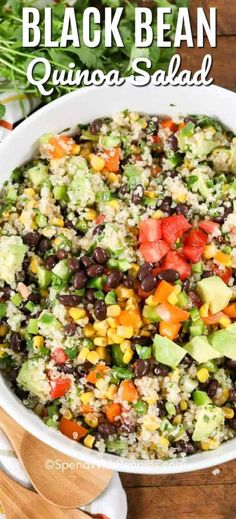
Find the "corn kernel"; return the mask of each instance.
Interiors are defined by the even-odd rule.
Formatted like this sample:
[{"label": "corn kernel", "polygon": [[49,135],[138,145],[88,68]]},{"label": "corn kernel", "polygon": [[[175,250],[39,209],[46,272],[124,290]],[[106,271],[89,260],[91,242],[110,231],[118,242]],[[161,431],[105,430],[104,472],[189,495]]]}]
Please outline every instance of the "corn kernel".
[{"label": "corn kernel", "polygon": [[154,199],[156,196],[155,192],[151,191],[144,191],[144,195],[150,199]]},{"label": "corn kernel", "polygon": [[95,441],[95,437],[89,434],[84,438],[84,440],[83,441],[85,446],[88,448],[92,448]]},{"label": "corn kernel", "polygon": [[134,330],[132,326],[122,326],[122,325],[117,327],[117,334],[121,337],[126,339],[130,339],[133,335],[134,334]]},{"label": "corn kernel", "polygon": [[44,344],[44,338],[42,336],[38,335],[37,335],[33,337],[33,344],[35,348],[42,348]]},{"label": "corn kernel", "polygon": [[94,330],[96,330],[99,334],[99,336],[105,337],[107,334],[107,324],[106,320],[102,320],[104,321],[100,321],[94,322],[93,326]]},{"label": "corn kernel", "polygon": [[134,277],[135,277],[138,272],[140,267],[139,266],[138,264],[132,264],[130,269],[129,270],[129,274]]},{"label": "corn kernel", "polygon": [[121,309],[119,305],[111,305],[107,307],[107,313],[108,317],[116,317],[120,315],[121,311]]},{"label": "corn kernel", "polygon": [[24,190],[24,194],[25,194],[30,197],[34,197],[35,195],[35,190],[32,188],[27,188]]},{"label": "corn kernel", "polygon": [[129,364],[131,361],[133,357],[134,353],[132,349],[131,348],[127,348],[123,356],[123,361],[125,364]]},{"label": "corn kernel", "polygon": [[54,217],[53,219],[52,217],[51,224],[51,225],[59,227],[64,227],[64,222],[63,218],[58,217]]},{"label": "corn kernel", "polygon": [[167,450],[169,446],[169,440],[165,437],[161,437],[159,440],[159,444],[161,448]]},{"label": "corn kernel", "polygon": [[87,348],[85,347],[81,349],[77,358],[79,362],[83,362],[82,363],[86,361],[87,359],[88,353],[91,351]]},{"label": "corn kernel", "polygon": [[81,146],[77,144],[73,144],[71,150],[71,154],[75,155],[79,155],[81,147],[79,147]]},{"label": "corn kernel", "polygon": [[95,346],[106,347],[107,345],[107,339],[104,337],[98,337],[94,338],[94,344]]},{"label": "corn kernel", "polygon": [[180,407],[181,411],[185,411],[188,407],[188,405],[186,401],[182,399],[180,402]]},{"label": "corn kernel", "polygon": [[129,289],[121,285],[116,289],[116,293],[118,297],[118,298],[123,299],[128,299],[134,296],[134,291],[133,289]]},{"label": "corn kernel", "polygon": [[116,329],[117,327],[117,322],[115,318],[109,317],[108,319],[107,317],[107,322],[111,328]]},{"label": "corn kernel", "polygon": [[91,154],[90,157],[90,161],[91,165],[95,171],[99,172],[103,170],[105,166],[105,161],[100,157],[94,154]]},{"label": "corn kernel", "polygon": [[117,174],[111,172],[111,173],[108,174],[107,177],[109,183],[113,183],[117,181]]},{"label": "corn kernel", "polygon": [[206,303],[202,305],[199,310],[200,316],[204,318],[204,317],[208,317],[209,309],[209,303]]},{"label": "corn kernel", "polygon": [[69,420],[71,420],[73,416],[70,410],[68,409],[67,408],[63,414],[63,417]]},{"label": "corn kernel", "polygon": [[161,219],[163,215],[163,212],[160,210],[158,210],[154,212],[152,216],[153,218],[157,219]]},{"label": "corn kernel", "polygon": [[41,297],[45,298],[48,297],[49,293],[50,292],[46,289],[42,289],[44,288],[40,289],[40,293]]},{"label": "corn kernel", "polygon": [[176,425],[180,425],[182,421],[182,416],[181,414],[177,414],[173,419],[173,424]]},{"label": "corn kernel", "polygon": [[116,398],[117,392],[117,388],[116,384],[110,384],[106,393],[106,397],[110,400],[114,400],[115,396]]},{"label": "corn kernel", "polygon": [[83,404],[88,404],[93,400],[94,396],[94,395],[92,391],[88,391],[88,392],[81,393],[80,395],[80,399]]},{"label": "corn kernel", "polygon": [[91,221],[95,220],[97,216],[97,215],[96,211],[92,209],[88,209],[85,215],[85,219]]},{"label": "corn kernel", "polygon": [[198,380],[202,383],[205,383],[207,381],[209,376],[209,372],[208,372],[207,368],[201,368],[201,369],[197,371],[197,376]]},{"label": "corn kernel", "polygon": [[32,258],[29,265],[29,269],[32,273],[37,274],[38,270],[38,262],[36,258],[37,257],[32,257]]},{"label": "corn kernel", "polygon": [[223,407],[223,409],[224,415],[226,419],[232,419],[234,416],[234,410],[231,408],[227,407]]},{"label": "corn kernel", "polygon": [[76,321],[85,317],[86,316],[86,312],[85,310],[81,308],[71,307],[68,311],[68,315],[74,320]]},{"label": "corn kernel", "polygon": [[225,316],[224,316],[220,318],[219,321],[220,325],[224,328],[227,328],[231,323],[231,321],[229,317]]},{"label": "corn kernel", "polygon": [[144,428],[149,431],[152,432],[158,429],[159,427],[159,420],[156,416],[146,415],[145,417],[144,415],[143,424]]},{"label": "corn kernel", "polygon": [[92,364],[96,365],[100,359],[100,358],[97,352],[95,351],[89,351],[89,353],[87,355],[87,360]]},{"label": "corn kernel", "polygon": [[112,200],[109,202],[109,206],[116,210],[119,210],[120,206],[118,201],[116,200]]},{"label": "corn kernel", "polygon": [[169,303],[173,305],[176,305],[178,303],[178,299],[177,295],[173,292],[167,297],[169,298],[167,298]]},{"label": "corn kernel", "polygon": [[[100,390],[101,391],[107,391],[108,384],[107,381],[102,378],[98,379],[95,383],[96,388]],[[105,399],[105,394],[104,397]]]},{"label": "corn kernel", "polygon": [[222,406],[225,404],[229,397],[229,390],[226,388],[224,388],[221,393],[218,397],[214,399],[214,401],[217,405]]},{"label": "corn kernel", "polygon": [[157,398],[153,396],[154,397],[148,397],[144,400],[146,401],[148,405],[153,405],[157,402]]},{"label": "corn kernel", "polygon": [[92,428],[96,428],[98,425],[98,418],[94,415],[91,413],[87,413],[89,414],[86,414],[84,419],[87,425]]},{"label": "corn kernel", "polygon": [[214,258],[217,251],[214,245],[212,244],[210,244],[205,247],[203,255],[205,259],[210,259]]},{"label": "corn kernel", "polygon": [[106,360],[108,359],[108,355],[109,355],[107,350],[106,347],[98,346],[97,346],[95,351],[96,351],[99,356],[100,359],[102,360]]},{"label": "corn kernel", "polygon": [[185,202],[187,198],[187,194],[183,193],[180,194],[179,192],[178,194],[176,193],[172,195],[173,199],[178,202],[180,203],[184,203]]},{"label": "corn kernel", "polygon": [[4,337],[7,333],[8,331],[8,327],[5,325],[0,325],[0,337]]},{"label": "corn kernel", "polygon": [[156,306],[156,301],[154,296],[152,295],[151,295],[145,300],[145,304],[147,304],[149,306]]},{"label": "corn kernel", "polygon": [[0,358],[4,357],[5,353],[5,348],[8,346],[5,344],[0,344]]},{"label": "corn kernel", "polygon": [[206,451],[209,450],[213,450],[217,448],[219,444],[219,442],[218,442],[214,439],[209,438],[208,440],[202,441],[201,442],[201,446],[202,450]]},{"label": "corn kernel", "polygon": [[215,259],[219,264],[224,266],[227,267],[231,267],[232,263],[232,258],[230,254],[226,254],[221,251],[217,251],[216,256],[215,254]]},{"label": "corn kernel", "polygon": [[95,331],[93,326],[90,324],[88,324],[84,327],[83,332],[85,337],[88,338],[93,337],[95,335]]},{"label": "corn kernel", "polygon": [[131,341],[127,339],[125,340],[124,340],[120,343],[120,347],[122,352],[125,353],[126,350],[131,347]]}]

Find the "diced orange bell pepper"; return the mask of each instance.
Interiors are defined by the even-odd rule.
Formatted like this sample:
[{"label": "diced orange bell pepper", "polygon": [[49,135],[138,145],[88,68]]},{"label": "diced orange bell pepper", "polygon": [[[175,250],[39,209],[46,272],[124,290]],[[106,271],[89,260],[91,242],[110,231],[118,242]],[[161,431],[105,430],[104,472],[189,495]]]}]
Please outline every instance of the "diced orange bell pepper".
[{"label": "diced orange bell pepper", "polygon": [[119,171],[120,155],[120,148],[118,147],[114,148],[110,149],[112,150],[105,150],[105,157],[106,155],[105,162],[105,168],[109,170],[111,172],[117,173]]},{"label": "diced orange bell pepper", "polygon": [[53,137],[49,139],[49,143],[53,148],[52,152],[51,153],[53,159],[59,159],[64,157],[67,155],[67,151],[66,150],[63,146],[63,144],[67,144],[71,141],[72,144],[73,142],[70,136],[62,135],[59,138]]},{"label": "diced orange bell pepper", "polygon": [[107,366],[103,364],[98,364],[95,368],[91,369],[86,378],[89,383],[94,384],[101,378],[105,376],[106,372],[109,370],[108,366]]},{"label": "diced orange bell pepper", "polygon": [[131,380],[123,380],[120,384],[118,391],[118,396],[122,399],[120,400],[126,401],[129,403],[131,403],[137,400],[138,398],[138,392],[134,384]]},{"label": "diced orange bell pepper", "polygon": [[162,280],[159,284],[153,296],[153,300],[154,304],[164,303],[167,302],[168,298],[173,291],[174,290],[174,286],[164,280]]},{"label": "diced orange bell pepper", "polygon": [[93,410],[92,406],[91,406],[87,404],[83,404],[81,407],[81,410],[82,414],[86,414],[94,412],[93,411]]},{"label": "diced orange bell pepper", "polygon": [[178,129],[178,128],[176,124],[174,123],[172,119],[168,119],[163,121],[162,122],[161,124],[163,128],[169,128],[174,134]]},{"label": "diced orange bell pepper", "polygon": [[119,323],[124,326],[130,326],[135,328],[141,325],[141,321],[139,312],[138,311],[128,310],[122,310],[118,318]]},{"label": "diced orange bell pepper", "polygon": [[159,332],[162,336],[166,337],[171,340],[175,340],[178,336],[179,331],[181,327],[181,323],[177,324],[169,323],[162,321],[159,326]]},{"label": "diced orange bell pepper", "polygon": [[225,313],[228,317],[232,318],[236,318],[236,303],[233,303],[231,304],[224,309],[224,315]]},{"label": "diced orange bell pepper", "polygon": [[203,322],[207,325],[211,325],[218,324],[221,318],[224,317],[224,313],[222,312],[218,312],[215,314],[208,314],[208,316],[206,317],[202,317]]},{"label": "diced orange bell pepper", "polygon": [[105,407],[105,413],[109,422],[114,424],[116,416],[120,416],[121,412],[122,409],[120,404],[118,403],[110,403],[112,404],[107,404]]},{"label": "diced orange bell pepper", "polygon": [[84,427],[77,423],[71,420],[69,420],[64,417],[62,417],[59,424],[59,429],[61,433],[68,437],[77,441],[78,441],[85,436],[88,432],[88,430]]},{"label": "diced orange bell pepper", "polygon": [[186,125],[187,124],[183,121],[181,122],[180,122],[178,126],[178,130],[179,130],[183,129]]},{"label": "diced orange bell pepper", "polygon": [[158,306],[157,311],[158,314],[162,320],[168,323],[174,324],[178,324],[188,319],[190,314],[188,312],[168,303],[162,303],[164,304]]}]

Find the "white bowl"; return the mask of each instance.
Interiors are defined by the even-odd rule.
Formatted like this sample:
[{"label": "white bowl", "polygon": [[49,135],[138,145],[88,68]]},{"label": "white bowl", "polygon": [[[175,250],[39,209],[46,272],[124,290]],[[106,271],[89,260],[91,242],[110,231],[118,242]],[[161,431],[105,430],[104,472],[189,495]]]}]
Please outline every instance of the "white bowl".
[{"label": "white bowl", "polygon": [[[124,109],[146,113],[174,116],[180,114],[205,114],[219,118],[230,129],[236,131],[236,95],[232,92],[213,86],[209,87],[156,87],[152,85],[144,87],[136,87],[127,82],[123,87],[93,87],[81,89],[65,96],[60,99],[49,104],[35,113],[26,120],[1,144],[0,149],[1,182],[9,178],[11,171],[16,167],[31,159],[36,148],[37,139],[43,134],[49,132],[59,132],[69,128],[74,129],[78,123],[85,123],[103,116],[108,116]],[[182,459],[166,461],[149,461],[126,459],[110,454],[103,454],[85,447],[67,438],[56,431],[49,428],[32,412],[25,408],[19,400],[8,387],[4,379],[0,375],[0,405],[25,429],[50,446],[72,457],[87,463],[124,472],[150,474],[166,474],[187,472],[208,467],[234,459],[236,452],[236,439],[232,440],[221,445],[216,451],[204,452]]]}]

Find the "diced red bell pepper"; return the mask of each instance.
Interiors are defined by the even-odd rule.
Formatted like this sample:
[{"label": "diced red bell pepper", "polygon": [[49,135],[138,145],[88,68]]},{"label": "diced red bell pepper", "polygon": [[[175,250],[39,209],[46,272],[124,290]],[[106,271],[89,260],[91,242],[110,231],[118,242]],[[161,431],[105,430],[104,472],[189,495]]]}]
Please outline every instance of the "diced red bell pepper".
[{"label": "diced red bell pepper", "polygon": [[62,348],[57,348],[52,354],[52,358],[56,363],[57,364],[63,364],[68,360],[68,356]]},{"label": "diced red bell pepper", "polygon": [[155,242],[161,239],[161,221],[157,219],[153,218],[149,218],[139,223],[139,241],[140,243],[147,242]]},{"label": "diced red bell pepper", "polygon": [[71,380],[67,378],[58,378],[58,379],[51,381],[51,393],[50,395],[52,399],[56,399],[61,397],[65,395],[65,394],[69,389],[71,385]]},{"label": "diced red bell pepper", "polygon": [[213,264],[212,267],[212,271],[213,271],[215,275],[219,276],[227,285],[232,277],[233,273],[233,272],[232,268],[228,268],[224,270],[222,270],[215,264]]},{"label": "diced red bell pepper", "polygon": [[105,221],[106,217],[106,215],[102,213],[98,215],[95,221],[96,225],[100,225],[101,224]]},{"label": "diced red bell pepper", "polygon": [[161,144],[162,142],[162,140],[160,136],[158,135],[152,135],[151,137],[151,141],[156,144]]},{"label": "diced red bell pepper", "polygon": [[204,246],[189,246],[187,245],[183,247],[182,251],[185,257],[191,261],[191,263],[197,263],[201,260],[203,252],[204,252]]},{"label": "diced red bell pepper", "polygon": [[106,150],[105,151],[105,157],[106,155],[105,164],[105,168],[109,170],[108,171],[116,173],[119,171],[120,157],[120,148],[118,147],[110,149]]},{"label": "diced red bell pepper", "polygon": [[184,280],[188,278],[191,274],[191,270],[190,266],[185,259],[185,258],[175,251],[169,251],[165,258],[163,266],[163,270],[168,269],[173,269],[179,272],[180,278],[182,280]]},{"label": "diced red bell pepper", "polygon": [[177,132],[178,128],[178,127],[174,122],[172,119],[166,119],[168,120],[163,120],[161,123],[161,124],[163,128],[167,128],[171,130],[173,133]]},{"label": "diced red bell pepper", "polygon": [[167,253],[169,251],[170,247],[164,240],[158,240],[160,241],[153,242],[149,242],[141,243],[140,250],[141,253],[145,261],[153,263],[160,261]]},{"label": "diced red bell pepper", "polygon": [[191,246],[196,247],[205,246],[208,240],[208,236],[205,233],[198,229],[194,230],[191,230],[185,241],[185,245],[187,246]]},{"label": "diced red bell pepper", "polygon": [[218,223],[210,220],[202,220],[204,221],[200,221],[199,224],[200,229],[201,229],[207,233],[211,234],[218,230],[220,226]]},{"label": "diced red bell pepper", "polygon": [[183,215],[176,215],[165,218],[164,217],[161,221],[162,229],[162,237],[165,241],[171,245],[173,245],[176,241],[176,240],[182,236],[184,232],[185,232],[191,228],[191,225]]},{"label": "diced red bell pepper", "polygon": [[68,437],[77,441],[78,441],[82,438],[88,433],[88,429],[87,429],[78,423],[68,419],[64,417],[62,417],[59,424],[59,429],[61,433]]}]

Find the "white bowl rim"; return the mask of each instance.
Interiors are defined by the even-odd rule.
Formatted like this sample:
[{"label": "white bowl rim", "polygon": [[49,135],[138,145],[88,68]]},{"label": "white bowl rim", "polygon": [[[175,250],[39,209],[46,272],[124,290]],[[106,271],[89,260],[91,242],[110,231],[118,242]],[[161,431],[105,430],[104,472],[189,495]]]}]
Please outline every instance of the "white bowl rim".
[{"label": "white bowl rim", "polygon": [[[236,457],[236,438],[224,443],[215,451],[201,452],[188,457],[164,461],[156,460],[141,460],[128,458],[124,458],[108,453],[101,453],[95,450],[91,450],[76,442],[67,438],[63,435],[43,424],[42,420],[36,416],[33,412],[24,407],[5,382],[2,375],[0,375],[0,404],[5,411],[20,425],[26,430],[45,443],[56,450],[55,457],[60,460],[60,452],[84,463],[84,468],[88,465],[97,466],[122,472],[145,474],[172,474],[190,472],[196,470],[208,468],[232,460]],[[79,89],[64,96],[43,107],[28,118],[16,128],[12,134],[1,144],[0,151],[0,155],[4,152],[11,149],[11,144],[14,144],[15,139],[21,136],[22,130],[26,129],[32,125],[53,107],[58,107],[64,104],[69,99],[76,99],[85,96],[86,94],[106,88],[114,88],[116,87],[87,87]],[[202,93],[209,95],[211,92],[220,96],[223,95],[235,102],[236,98],[236,94],[230,91],[220,87],[213,85],[209,87],[163,87],[158,89],[159,93],[163,89],[169,89],[173,92],[185,89],[185,92],[189,91],[193,94],[201,89]],[[129,85],[129,81],[125,84]]]}]

